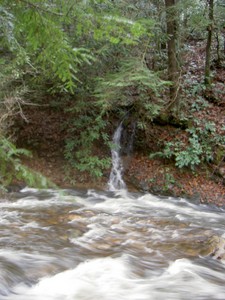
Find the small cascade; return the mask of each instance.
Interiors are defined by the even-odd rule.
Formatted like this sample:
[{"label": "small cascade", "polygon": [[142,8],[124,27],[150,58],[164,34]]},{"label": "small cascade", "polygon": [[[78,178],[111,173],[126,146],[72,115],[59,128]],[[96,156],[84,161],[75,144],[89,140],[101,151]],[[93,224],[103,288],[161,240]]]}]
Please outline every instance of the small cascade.
[{"label": "small cascade", "polygon": [[114,146],[113,147],[111,151],[112,157],[112,167],[109,180],[108,183],[109,190],[112,191],[123,189],[126,189],[126,185],[122,178],[123,166],[122,161],[120,156],[121,144],[121,138],[123,127],[123,125],[121,121],[113,136],[113,140],[112,141]]}]

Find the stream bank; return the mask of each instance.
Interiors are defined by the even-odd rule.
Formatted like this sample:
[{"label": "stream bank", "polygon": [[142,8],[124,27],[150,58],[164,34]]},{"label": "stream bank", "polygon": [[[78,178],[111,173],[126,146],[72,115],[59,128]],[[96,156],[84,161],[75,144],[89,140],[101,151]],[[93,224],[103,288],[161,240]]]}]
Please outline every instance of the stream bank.
[{"label": "stream bank", "polygon": [[[81,172],[69,166],[67,161],[64,156],[64,147],[63,142],[65,138],[65,132],[62,130],[61,125],[66,117],[62,112],[55,111],[50,108],[46,108],[36,109],[30,108],[26,110],[26,115],[29,123],[16,124],[17,132],[17,146],[31,150],[33,157],[23,157],[22,162],[32,170],[39,172],[45,176],[58,186],[62,188],[92,188],[100,190],[106,190],[110,174],[110,169],[106,170],[101,178],[94,178],[86,172]],[[208,166],[196,168],[195,173],[185,168],[180,169],[174,166],[174,161],[161,158],[154,158],[150,159],[148,150],[143,153],[143,148],[135,147],[131,156],[123,157],[124,173],[124,178],[129,190],[149,192],[156,195],[172,196],[177,197],[185,197],[197,203],[208,203],[223,206],[225,205],[225,192],[224,177],[217,173],[217,169],[210,169]],[[156,125],[149,128],[148,135],[148,147],[152,152],[157,151],[157,145],[155,137],[160,138],[172,133],[172,127]],[[101,151],[106,151],[100,146],[96,145],[96,155],[101,155]],[[178,134],[176,130],[174,134]]]},{"label": "stream bank", "polygon": [[[225,205],[225,191],[224,178],[218,173],[216,168],[211,170],[208,166],[196,168],[195,173],[185,168],[180,169],[174,166],[174,161],[161,158],[154,158],[150,159],[148,150],[143,153],[143,148],[139,148],[135,147],[132,155],[123,158],[124,174],[124,178],[129,190],[149,192],[156,195],[172,196],[177,197],[185,197],[197,203],[208,203],[223,206]],[[70,167],[64,156],[64,147],[63,142],[65,138],[65,132],[62,130],[61,125],[66,117],[60,112],[47,108],[35,109],[31,108],[26,110],[26,115],[29,121],[28,125],[24,123],[15,126],[20,129],[17,133],[18,146],[24,148],[31,150],[33,158],[26,157],[22,159],[23,163],[31,169],[44,175],[61,188],[93,188],[99,190],[106,190],[110,174],[110,169],[106,170],[101,178],[94,178],[86,172],[80,172]],[[157,145],[155,137],[160,138],[172,133],[172,127],[156,125],[149,128],[148,135],[148,147],[152,152],[157,151]],[[96,145],[96,155],[101,155],[101,151],[106,151],[100,146]],[[176,130],[174,134],[178,134]]]},{"label": "stream bank", "polygon": [[[200,169],[194,173],[188,170],[180,170],[173,165],[172,162],[167,162],[161,159],[150,159],[146,156],[137,153],[129,157],[129,162],[125,161],[125,169],[124,178],[129,190],[149,192],[158,195],[178,197],[185,197],[196,203],[206,203],[221,206],[225,206],[225,187],[222,178],[218,177],[210,178],[204,170]],[[69,170],[65,167],[67,163],[63,156],[56,151],[50,156],[48,152],[41,156],[34,152],[33,158],[29,158],[23,159],[23,163],[33,170],[40,172],[61,188],[91,188],[99,190],[107,189],[107,184],[109,177],[110,169],[100,178],[93,178],[87,173],[75,170],[70,170],[70,175],[67,174]]]}]

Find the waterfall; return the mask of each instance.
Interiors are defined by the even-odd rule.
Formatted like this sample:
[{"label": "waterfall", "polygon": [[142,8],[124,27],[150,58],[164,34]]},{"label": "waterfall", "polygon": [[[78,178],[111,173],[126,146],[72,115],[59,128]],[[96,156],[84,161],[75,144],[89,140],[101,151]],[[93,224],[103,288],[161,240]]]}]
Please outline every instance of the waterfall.
[{"label": "waterfall", "polygon": [[112,191],[123,189],[126,189],[126,185],[122,178],[123,166],[122,161],[120,156],[121,142],[121,136],[123,128],[123,126],[122,122],[121,122],[114,133],[112,143],[113,141],[113,146],[111,150],[112,158],[112,167],[108,183],[109,190]]}]

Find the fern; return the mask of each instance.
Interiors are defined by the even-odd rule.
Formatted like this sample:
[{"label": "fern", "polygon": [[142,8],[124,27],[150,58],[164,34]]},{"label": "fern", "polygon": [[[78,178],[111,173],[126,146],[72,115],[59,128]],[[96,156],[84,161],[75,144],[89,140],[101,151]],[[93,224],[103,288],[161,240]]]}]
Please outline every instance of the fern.
[{"label": "fern", "polygon": [[22,164],[20,158],[18,157],[22,155],[27,156],[31,156],[30,152],[24,149],[20,149],[18,148],[6,138],[2,137],[0,140],[0,185],[1,188],[8,186],[11,183],[16,180],[21,180],[25,182],[30,186],[37,187],[45,188],[50,185],[53,185],[49,180],[39,173],[32,171],[27,167]]}]

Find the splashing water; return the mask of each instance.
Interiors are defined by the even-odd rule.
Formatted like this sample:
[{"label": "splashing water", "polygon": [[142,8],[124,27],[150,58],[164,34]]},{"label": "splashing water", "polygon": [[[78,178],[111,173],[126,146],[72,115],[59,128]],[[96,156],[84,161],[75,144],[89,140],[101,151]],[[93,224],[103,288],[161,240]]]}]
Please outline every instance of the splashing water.
[{"label": "splashing water", "polygon": [[125,190],[110,192],[65,190],[60,192],[52,190],[41,191],[30,189],[26,189],[10,199],[0,199],[0,300],[107,300],[187,300],[191,299],[200,300],[225,300],[225,255],[218,260],[211,255],[216,248],[220,247],[219,243],[212,245],[217,240],[223,241],[221,248],[224,254],[225,210],[206,206],[193,204],[183,199],[161,198],[149,194],[129,193]]},{"label": "splashing water", "polygon": [[111,151],[112,157],[112,167],[109,179],[108,184],[109,191],[114,191],[122,189],[126,189],[126,185],[122,177],[123,170],[123,166],[120,154],[121,145],[120,141],[123,127],[122,122],[121,122],[117,128],[113,136],[113,144],[114,146]]}]

